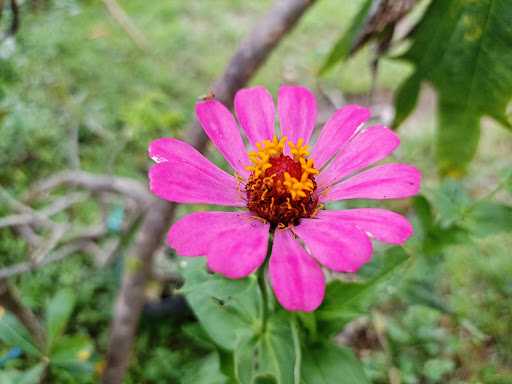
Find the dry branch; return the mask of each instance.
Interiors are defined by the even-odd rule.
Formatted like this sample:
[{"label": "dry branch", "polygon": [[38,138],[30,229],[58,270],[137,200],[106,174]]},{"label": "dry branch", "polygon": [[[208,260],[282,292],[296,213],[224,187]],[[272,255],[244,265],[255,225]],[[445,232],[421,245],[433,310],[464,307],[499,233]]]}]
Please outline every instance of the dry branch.
[{"label": "dry branch", "polygon": [[88,194],[84,193],[70,193],[72,194],[65,195],[57,199],[49,205],[37,211],[33,210],[23,204],[23,211],[24,213],[11,215],[0,218],[0,228],[12,226],[22,226],[30,224],[34,224],[53,225],[49,217],[67,209],[73,205],[83,201],[87,198]]},{"label": "dry branch", "polygon": [[29,261],[23,262],[7,267],[0,269],[0,280],[38,269],[51,263],[56,262],[76,253],[81,250],[85,250],[87,245],[87,241],[80,241],[67,244],[64,245],[46,255],[38,261]]},{"label": "dry branch", "polygon": [[[170,223],[174,217],[175,205],[156,200],[150,206],[137,236],[136,241],[129,253],[126,265],[136,265],[138,268],[125,268],[122,285],[117,298],[111,327],[106,369],[103,378],[103,384],[116,384],[121,383],[128,365],[133,342],[141,311],[145,301],[144,294],[144,287],[150,275],[154,255],[160,245]],[[313,0],[283,0],[277,2],[264,18],[255,26],[247,38],[242,42],[229,63],[224,73],[214,86],[213,91],[216,98],[231,107],[235,92],[246,84],[265,61],[273,49],[281,40],[287,32],[291,30],[303,14],[314,2]],[[190,142],[201,151],[205,149],[207,140],[197,123],[192,126],[187,135]]]},{"label": "dry branch", "polygon": [[38,183],[31,189],[26,197],[27,200],[31,200],[42,194],[62,186],[83,188],[91,192],[108,192],[117,193],[135,200],[145,205],[155,199],[147,190],[145,185],[133,179],[128,178],[95,174],[83,171],[64,171],[51,176],[43,181]]}]

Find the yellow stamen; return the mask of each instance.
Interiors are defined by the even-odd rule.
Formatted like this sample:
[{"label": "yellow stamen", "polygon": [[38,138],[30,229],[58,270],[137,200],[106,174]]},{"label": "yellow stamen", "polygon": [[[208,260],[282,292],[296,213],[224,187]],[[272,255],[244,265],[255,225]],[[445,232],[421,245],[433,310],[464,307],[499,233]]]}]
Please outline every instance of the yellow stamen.
[{"label": "yellow stamen", "polygon": [[265,172],[265,170],[271,167],[270,159],[276,156],[280,156],[283,152],[284,147],[287,140],[286,136],[281,138],[279,141],[275,135],[272,140],[264,140],[255,144],[257,151],[251,151],[247,154],[249,158],[253,164],[246,167],[247,170],[253,173],[256,178]]},{"label": "yellow stamen", "polygon": [[284,179],[283,185],[287,187],[287,189],[291,196],[294,200],[308,196],[304,191],[312,191],[314,186],[310,179],[305,180],[304,174],[300,181],[293,177],[286,171],[284,174],[285,181]]},{"label": "yellow stamen", "polygon": [[309,156],[309,146],[304,144],[304,139],[300,138],[299,138],[296,145],[290,141],[288,143],[291,152],[295,159],[298,159],[303,158]]},{"label": "yellow stamen", "polygon": [[300,158],[299,160],[302,168],[303,174],[309,174],[307,175],[314,174],[318,174],[319,172],[318,170],[314,168],[314,163],[312,159],[310,159]]}]

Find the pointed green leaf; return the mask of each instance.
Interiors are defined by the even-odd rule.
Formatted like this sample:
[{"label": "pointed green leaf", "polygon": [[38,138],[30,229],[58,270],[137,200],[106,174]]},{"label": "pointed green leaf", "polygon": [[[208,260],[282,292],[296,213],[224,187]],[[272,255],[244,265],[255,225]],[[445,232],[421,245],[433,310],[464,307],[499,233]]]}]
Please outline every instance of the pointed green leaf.
[{"label": "pointed green leaf", "polygon": [[74,335],[72,336],[63,336],[55,341],[50,358],[52,364],[65,368],[76,369],[76,367],[85,366],[82,370],[87,370],[89,365],[89,361],[94,349],[92,341],[87,336],[81,335]]},{"label": "pointed green leaf", "polygon": [[50,301],[46,309],[46,319],[47,335],[48,347],[50,350],[56,338],[60,336],[63,333],[75,305],[75,294],[69,289],[61,289]]},{"label": "pointed green leaf", "polygon": [[302,379],[301,384],[329,384],[334,383],[371,384],[364,372],[362,365],[349,348],[338,346],[331,344],[326,344],[319,346],[309,347],[303,351]]},{"label": "pointed green leaf", "polygon": [[368,303],[368,297],[374,297],[376,290],[381,288],[381,283],[391,276],[394,271],[408,259],[406,252],[401,247],[392,247],[382,257],[383,264],[373,276],[362,282],[348,282],[337,280],[333,281],[328,284],[324,301],[320,307],[316,312],[316,317],[319,323],[318,328],[319,332],[326,334],[332,334],[340,331],[342,327],[363,313]]},{"label": "pointed green leaf", "polygon": [[396,128],[400,126],[405,119],[409,116],[416,106],[418,100],[418,96],[420,91],[421,82],[421,78],[415,75],[413,75],[404,81],[396,92],[394,97],[395,111],[395,116],[393,121],[392,126]]},{"label": "pointed green leaf", "polygon": [[27,370],[23,371],[13,370],[8,370],[0,371],[0,384],[39,384],[41,381],[41,377],[45,371],[46,365],[45,363],[40,363]]},{"label": "pointed green leaf", "polygon": [[214,342],[223,348],[229,350],[233,350],[239,338],[252,335],[260,326],[260,318],[261,296],[255,276],[250,276],[246,279],[232,280],[216,275],[207,273],[203,260],[190,260],[184,270],[185,284],[181,290],[204,329]]},{"label": "pointed green leaf", "polygon": [[474,234],[481,236],[485,236],[495,234],[501,232],[512,232],[512,206],[493,202],[484,202],[484,201],[476,204],[469,212],[466,216],[464,222],[464,226]]},{"label": "pointed green leaf", "polygon": [[220,371],[220,361],[218,353],[214,352],[197,361],[194,361],[184,367],[184,373],[181,382],[183,383],[206,384],[223,384],[228,383],[226,376]]},{"label": "pointed green leaf", "polygon": [[40,383],[40,380],[43,373],[46,367],[47,366],[43,363],[39,363],[30,369],[20,375],[16,382],[18,384],[36,384]]},{"label": "pointed green leaf", "polygon": [[298,360],[300,363],[300,347],[297,354],[296,341],[296,337],[293,332],[292,325],[289,318],[283,314],[271,315],[268,320],[266,328],[262,334],[245,339],[241,339],[234,353],[235,359],[235,373],[236,377],[242,384],[274,382],[282,384],[298,384],[300,379],[296,368]]},{"label": "pointed green leaf", "polygon": [[42,355],[41,353],[32,340],[30,335],[23,325],[11,314],[7,313],[0,316],[0,339],[7,345],[11,347],[18,346],[25,352],[31,355],[38,357]]},{"label": "pointed green leaf", "polygon": [[355,40],[361,31],[371,7],[373,0],[365,0],[365,1],[349,27],[340,37],[333,47],[326,60],[323,64],[319,72],[320,76],[325,73],[337,63],[346,59]]}]

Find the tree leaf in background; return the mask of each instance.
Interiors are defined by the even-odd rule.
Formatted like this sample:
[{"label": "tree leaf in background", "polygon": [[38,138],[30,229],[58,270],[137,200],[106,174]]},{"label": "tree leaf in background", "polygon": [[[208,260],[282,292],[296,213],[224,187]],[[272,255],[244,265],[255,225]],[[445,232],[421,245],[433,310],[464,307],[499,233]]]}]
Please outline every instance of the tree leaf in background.
[{"label": "tree leaf in background", "polygon": [[25,352],[33,356],[40,357],[42,354],[33,342],[30,335],[23,325],[13,316],[9,312],[0,316],[0,338],[7,346],[12,347],[18,346]]},{"label": "tree leaf in background", "polygon": [[416,0],[364,0],[359,11],[353,19],[352,23],[336,42],[319,72],[320,75],[323,74],[338,62],[346,60],[348,56],[354,54],[371,41],[376,41],[377,45],[376,51],[378,56],[388,51],[391,41],[393,37],[396,25],[404,16],[408,15],[411,10],[416,4]]},{"label": "tree leaf in background", "polygon": [[347,323],[359,316],[363,313],[369,297],[378,297],[376,290],[381,288],[381,283],[385,281],[398,267],[408,259],[407,253],[401,247],[393,247],[386,251],[382,258],[383,264],[379,270],[371,277],[363,282],[349,282],[337,280],[332,281],[328,284],[324,301],[316,313],[316,317],[319,323],[318,328],[319,332],[329,334],[333,334],[340,331]]},{"label": "tree leaf in background", "polygon": [[419,82],[428,81],[435,87],[438,93],[438,117],[437,147],[438,165],[441,173],[458,176],[463,173],[476,152],[480,134],[480,120],[485,115],[493,118],[508,128],[512,128],[506,114],[506,108],[512,96],[512,51],[510,47],[512,43],[512,2],[505,0],[483,0],[477,1],[455,0],[433,0],[423,18],[416,28],[412,36],[413,43],[409,50],[400,58],[410,62],[415,66],[415,71],[406,81],[396,96],[396,124],[400,124],[412,110],[419,90]]},{"label": "tree leaf in background", "polygon": [[236,280],[231,280],[215,274],[208,274],[203,260],[196,259],[187,261],[187,266],[184,270],[185,284],[181,290],[204,329],[216,344],[228,350],[233,350],[239,338],[249,336],[260,326],[261,295],[255,276],[250,276],[244,279]]},{"label": "tree leaf in background", "polygon": [[414,109],[416,107],[420,90],[421,84],[421,80],[416,75],[411,76],[402,83],[395,93],[394,99],[395,109],[395,114],[392,126],[397,127],[402,124],[405,119],[409,116]]},{"label": "tree leaf in background", "polygon": [[301,384],[329,384],[333,383],[370,384],[370,382],[366,376],[360,361],[356,358],[351,350],[346,347],[336,346],[333,344],[318,345],[320,346],[309,347],[303,351],[302,377]]},{"label": "tree leaf in background", "polygon": [[51,350],[53,344],[56,338],[62,335],[73,310],[75,303],[75,294],[69,289],[62,289],[51,299],[46,308],[46,316],[47,338],[48,350]]},{"label": "tree leaf in background", "polygon": [[335,44],[321,68],[319,72],[320,75],[324,73],[337,63],[346,59],[349,54],[354,42],[364,27],[364,23],[370,11],[373,0],[365,0],[359,11],[348,28],[341,36]]},{"label": "tree leaf in background", "polygon": [[272,315],[268,320],[264,332],[249,338],[241,339],[235,351],[235,370],[237,379],[243,384],[250,384],[254,382],[274,382],[282,384],[298,384],[299,377],[295,377],[295,365],[300,356],[298,356],[294,347],[294,339],[289,318],[285,314],[281,313]]}]

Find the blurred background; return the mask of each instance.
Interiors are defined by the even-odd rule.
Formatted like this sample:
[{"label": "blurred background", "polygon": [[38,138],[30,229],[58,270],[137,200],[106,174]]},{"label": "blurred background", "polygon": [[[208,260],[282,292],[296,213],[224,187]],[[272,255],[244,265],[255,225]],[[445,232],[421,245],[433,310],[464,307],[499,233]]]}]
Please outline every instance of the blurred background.
[{"label": "blurred background", "polygon": [[[270,0],[148,1],[25,0],[16,2],[1,1],[0,74],[0,383],[96,383],[107,366],[111,321],[124,274],[142,268],[132,248],[149,204],[145,189],[149,164],[146,152],[149,141],[166,135],[189,140],[195,101],[208,93],[243,40],[273,6]],[[379,204],[405,213],[414,221],[416,235],[404,246],[411,258],[406,271],[380,289],[365,313],[339,332],[338,341],[354,348],[372,383],[512,383],[512,184],[511,171],[512,135],[493,119],[482,118],[478,148],[473,159],[461,169],[447,170],[439,159],[438,86],[426,76],[417,102],[408,118],[398,124],[402,143],[394,158],[416,165],[424,173],[423,195],[405,202]],[[281,83],[298,83],[310,87],[318,96],[321,122],[345,102],[371,106],[374,121],[393,125],[397,89],[415,72],[412,63],[397,59],[412,44],[406,39],[430,3],[420,1],[390,23],[398,22],[390,48],[382,28],[368,42],[342,57],[320,76],[319,72],[338,42],[357,21],[369,23],[367,1],[320,0],[310,7],[249,83],[265,85],[275,95]],[[181,284],[180,262],[170,251],[159,245],[151,259],[151,272],[144,285],[145,303],[124,383],[223,383],[217,361],[207,360],[211,346],[183,299],[172,291]],[[208,156],[224,167],[215,151],[207,147]],[[50,363],[42,359],[38,346],[51,353]],[[452,143],[453,152],[467,144],[464,140]],[[178,207],[176,217],[197,207]],[[378,260],[367,268],[378,268]]]}]

